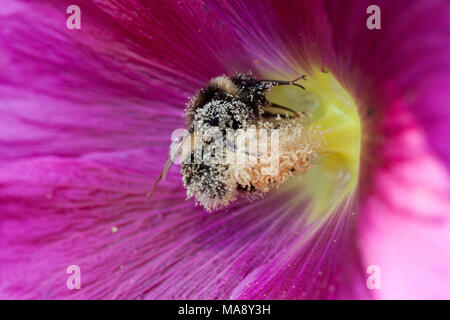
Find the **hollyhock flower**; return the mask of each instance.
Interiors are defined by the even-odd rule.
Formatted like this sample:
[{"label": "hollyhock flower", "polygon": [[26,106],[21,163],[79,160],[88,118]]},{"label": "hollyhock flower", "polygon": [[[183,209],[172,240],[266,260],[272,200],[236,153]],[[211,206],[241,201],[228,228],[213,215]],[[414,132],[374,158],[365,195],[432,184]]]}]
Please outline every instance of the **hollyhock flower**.
[{"label": "hollyhock flower", "polygon": [[[81,30],[66,28],[68,1],[8,1],[0,7],[0,281],[0,298],[67,299],[245,299],[450,298],[450,178],[449,124],[450,42],[450,6],[448,1],[376,1],[381,13],[381,29],[366,28],[368,1],[274,1],[154,0],[76,1],[81,10]],[[272,88],[269,99],[308,112],[325,137],[319,162],[300,180],[294,177],[258,201],[241,200],[211,214],[187,198],[178,167],[173,167],[149,200],[145,197],[165,162],[173,130],[184,127],[183,111],[188,100],[213,77],[251,71],[258,78],[290,80],[303,73],[308,75],[305,92],[288,87]],[[79,266],[81,289],[67,287],[68,266]],[[368,270],[379,270],[376,288],[371,287]]]}]

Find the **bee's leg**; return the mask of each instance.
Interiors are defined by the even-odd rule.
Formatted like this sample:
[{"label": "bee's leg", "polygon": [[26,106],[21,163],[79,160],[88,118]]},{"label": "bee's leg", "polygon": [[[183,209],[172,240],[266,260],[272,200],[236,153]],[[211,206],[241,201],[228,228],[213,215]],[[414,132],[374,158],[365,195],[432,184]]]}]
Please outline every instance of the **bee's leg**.
[{"label": "bee's leg", "polygon": [[[279,115],[283,115],[289,117],[298,117],[302,116],[303,112],[301,113],[296,112],[296,111],[284,106],[274,103],[270,102],[263,108],[264,114],[263,112],[263,116],[275,117]],[[281,110],[285,111],[282,113],[280,113],[280,109]]]},{"label": "bee's leg", "polygon": [[306,89],[302,85],[295,83],[296,81],[301,80],[306,80],[306,75],[302,75],[297,78],[293,80],[289,81],[275,80],[266,80],[268,79],[258,80],[261,82],[269,82],[275,85],[275,86],[282,85],[290,85],[299,87],[303,89]]},{"label": "bee's leg", "polygon": [[183,146],[183,145],[187,140],[189,144],[190,142],[190,135],[186,132],[171,144],[169,153],[165,164],[161,172],[157,178],[156,179],[152,187],[152,188],[147,195],[148,200],[152,195],[156,188],[158,184],[161,180],[165,180],[168,173],[173,164],[174,163],[172,159],[174,159],[181,154]]}]

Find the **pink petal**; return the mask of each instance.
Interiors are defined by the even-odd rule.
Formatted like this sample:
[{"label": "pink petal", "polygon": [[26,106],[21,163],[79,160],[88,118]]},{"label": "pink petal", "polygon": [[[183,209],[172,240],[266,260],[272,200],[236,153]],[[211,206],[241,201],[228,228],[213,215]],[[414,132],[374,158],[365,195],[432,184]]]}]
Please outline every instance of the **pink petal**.
[{"label": "pink petal", "polygon": [[450,262],[450,182],[450,177],[444,164],[435,157],[426,145],[426,138],[423,131],[415,126],[390,138],[386,145],[393,160],[377,171],[374,182],[374,189],[367,198],[363,207],[360,234],[365,266],[377,265],[381,272],[381,289],[374,291],[375,297],[385,299],[447,299],[450,295],[447,284],[450,280],[450,273],[447,266]]}]

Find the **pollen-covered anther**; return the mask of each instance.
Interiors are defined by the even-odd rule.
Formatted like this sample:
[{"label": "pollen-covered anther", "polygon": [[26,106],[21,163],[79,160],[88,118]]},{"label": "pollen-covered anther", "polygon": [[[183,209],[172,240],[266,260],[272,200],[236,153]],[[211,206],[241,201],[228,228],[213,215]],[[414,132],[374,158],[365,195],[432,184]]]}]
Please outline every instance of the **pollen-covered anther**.
[{"label": "pollen-covered anther", "polygon": [[265,122],[255,133],[255,137],[251,131],[250,132],[248,141],[259,141],[261,147],[261,139],[260,134],[264,129],[272,135],[267,138],[267,147],[259,148],[257,156],[249,154],[249,160],[242,163],[237,163],[230,166],[230,170],[234,179],[238,185],[245,189],[253,192],[262,194],[267,192],[273,188],[277,188],[284,182],[290,178],[295,174],[299,177],[309,171],[317,161],[319,157],[319,151],[322,141],[319,129],[305,129],[297,119],[292,120],[284,120],[273,122]]}]

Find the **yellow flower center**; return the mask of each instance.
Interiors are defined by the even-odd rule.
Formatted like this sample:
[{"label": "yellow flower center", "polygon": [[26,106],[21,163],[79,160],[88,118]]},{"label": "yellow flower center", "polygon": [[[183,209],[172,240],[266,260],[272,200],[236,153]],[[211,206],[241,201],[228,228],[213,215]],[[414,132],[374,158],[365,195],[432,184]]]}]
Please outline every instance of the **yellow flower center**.
[{"label": "yellow flower center", "polygon": [[[330,72],[325,73],[316,67],[312,74],[308,74],[308,80],[303,83],[307,90],[299,90],[295,87],[287,86],[274,87],[267,95],[269,100],[278,104],[287,106],[298,112],[305,112],[311,115],[311,122],[306,125],[321,130],[324,141],[320,148],[320,159],[314,168],[304,175],[300,183],[301,191],[297,200],[309,199],[310,219],[324,219],[340,205],[346,205],[345,201],[349,201],[357,186],[359,171],[361,143],[361,123],[354,100]],[[299,188],[298,184],[293,180],[289,182],[291,187]]]}]

